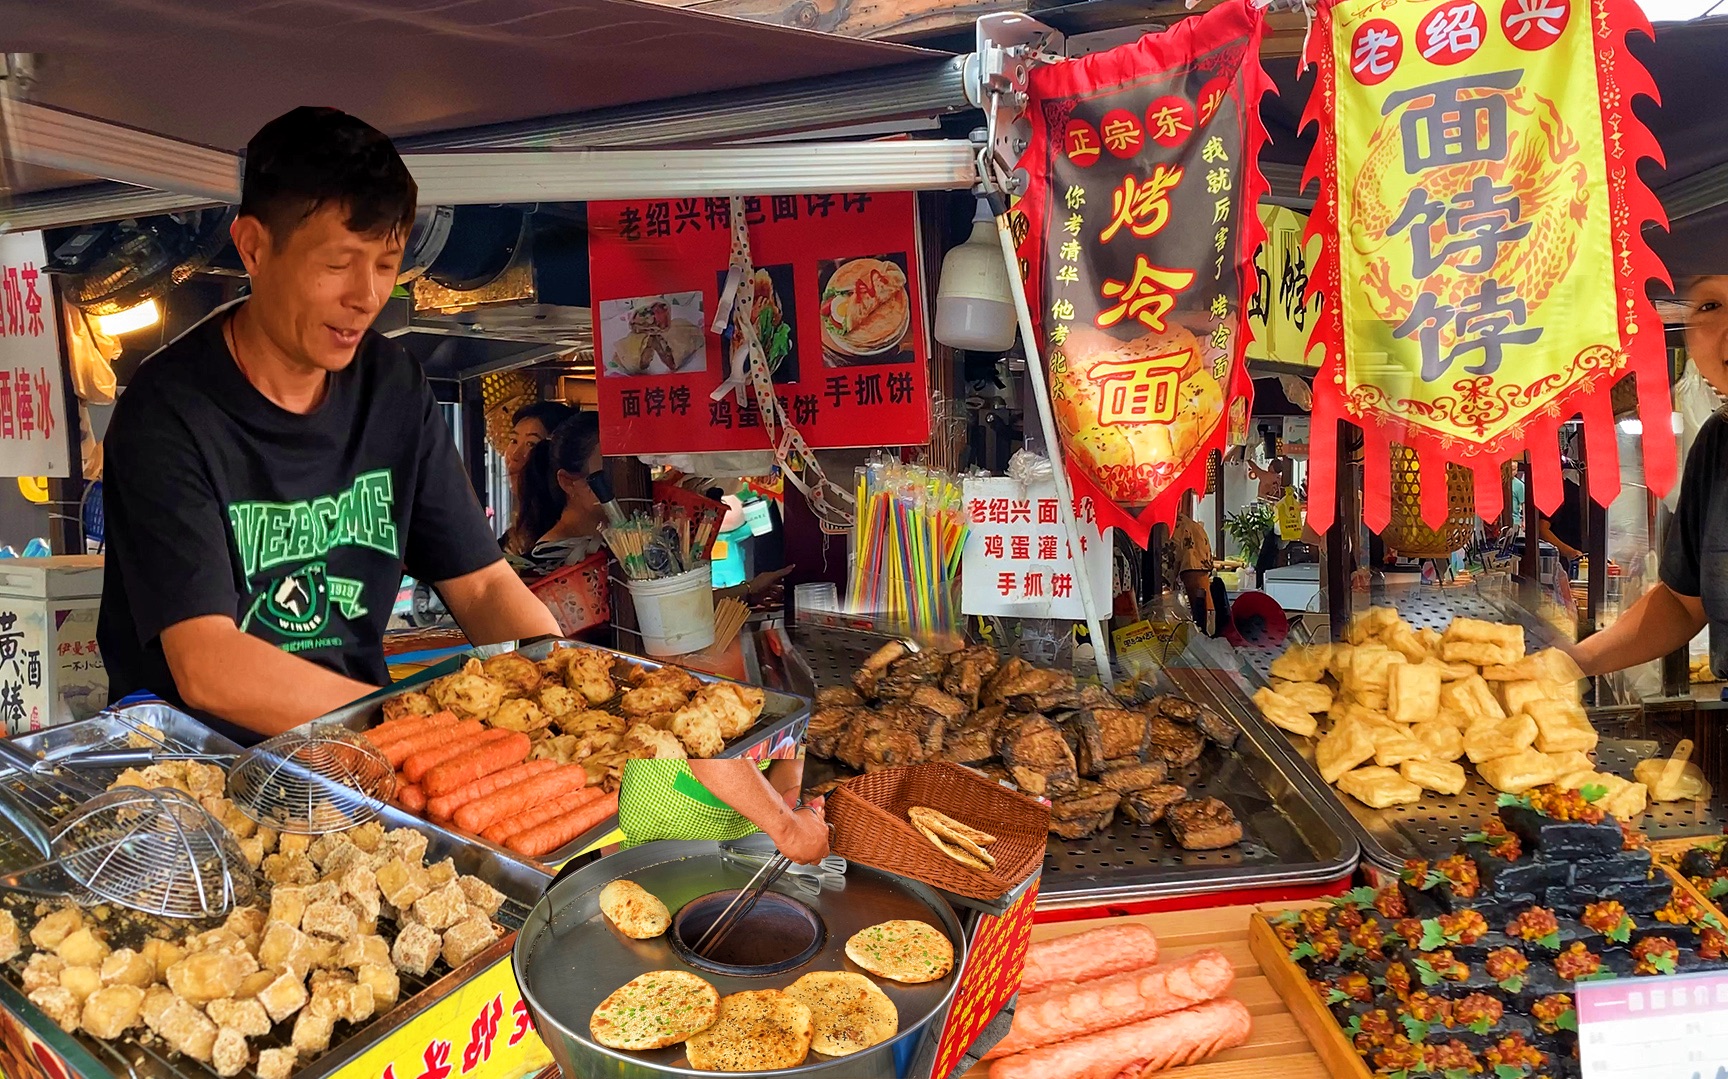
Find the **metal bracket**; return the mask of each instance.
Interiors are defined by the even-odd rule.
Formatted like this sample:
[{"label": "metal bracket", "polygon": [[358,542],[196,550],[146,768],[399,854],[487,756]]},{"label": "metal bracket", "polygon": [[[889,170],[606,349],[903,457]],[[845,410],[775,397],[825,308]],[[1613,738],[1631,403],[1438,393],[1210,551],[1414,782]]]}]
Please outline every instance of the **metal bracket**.
[{"label": "metal bracket", "polygon": [[[1024,118],[1030,72],[1036,64],[1060,59],[1066,42],[1061,32],[1024,14],[999,13],[982,16],[976,22],[977,47],[972,59],[974,80],[968,79],[968,96],[986,113],[985,146],[980,150],[1000,163],[1003,172],[1009,174],[1029,145],[1030,129]],[[1020,194],[1019,178],[1011,182],[1008,194]],[[988,178],[987,160],[980,160],[982,177]]]}]

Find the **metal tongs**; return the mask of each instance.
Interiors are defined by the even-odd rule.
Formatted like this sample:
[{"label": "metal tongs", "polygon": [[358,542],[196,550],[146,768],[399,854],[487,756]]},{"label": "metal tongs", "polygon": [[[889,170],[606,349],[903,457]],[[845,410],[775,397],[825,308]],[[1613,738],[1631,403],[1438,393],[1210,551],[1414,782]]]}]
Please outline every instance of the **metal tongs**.
[{"label": "metal tongs", "polygon": [[784,855],[777,852],[760,866],[746,886],[739,892],[698,940],[692,950],[695,955],[708,958],[748,915],[760,899],[762,894],[776,882],[792,864]]},{"label": "metal tongs", "polygon": [[[845,887],[845,874],[849,865],[843,857],[830,854],[813,866],[793,864],[785,871],[797,889],[810,897],[818,896],[825,890],[838,891]],[[736,847],[722,843],[722,857],[746,866],[760,866],[773,859],[772,853]]]}]

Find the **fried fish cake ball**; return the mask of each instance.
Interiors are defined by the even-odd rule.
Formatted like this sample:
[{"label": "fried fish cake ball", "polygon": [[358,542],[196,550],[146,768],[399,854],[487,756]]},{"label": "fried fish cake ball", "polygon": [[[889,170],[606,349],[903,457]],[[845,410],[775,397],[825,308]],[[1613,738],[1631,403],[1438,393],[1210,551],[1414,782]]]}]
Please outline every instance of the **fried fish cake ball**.
[{"label": "fried fish cake ball", "polygon": [[562,663],[564,686],[584,696],[592,705],[604,703],[616,695],[617,688],[611,675],[613,660],[611,654],[593,648],[569,648],[556,654]]},{"label": "fried fish cake ball", "polygon": [[542,685],[542,675],[536,663],[516,653],[505,653],[485,660],[482,665],[486,676],[501,684],[505,698],[531,697]]},{"label": "fried fish cake ball", "polygon": [[504,688],[496,681],[486,676],[480,660],[469,660],[462,670],[433,682],[430,688],[431,696],[437,704],[462,718],[483,719],[492,715],[504,698]]}]

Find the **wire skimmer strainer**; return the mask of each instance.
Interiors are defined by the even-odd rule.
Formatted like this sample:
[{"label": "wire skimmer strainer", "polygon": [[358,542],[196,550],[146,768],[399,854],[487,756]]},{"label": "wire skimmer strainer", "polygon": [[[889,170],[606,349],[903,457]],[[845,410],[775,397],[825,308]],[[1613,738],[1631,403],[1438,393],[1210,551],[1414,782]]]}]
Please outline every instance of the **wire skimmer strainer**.
[{"label": "wire skimmer strainer", "polygon": [[256,822],[275,831],[314,835],[346,830],[376,818],[395,789],[395,771],[381,751],[357,733],[334,723],[287,731],[239,754],[216,754],[150,749],[99,750],[50,761],[27,759],[19,765],[38,775],[53,775],[66,768],[76,770],[142,767],[167,760],[188,760],[228,765],[226,794],[236,807]]},{"label": "wire skimmer strainer", "polygon": [[231,833],[211,817],[195,799],[179,790],[122,786],[96,796],[73,811],[50,834],[28,809],[15,803],[12,790],[0,786],[0,810],[45,861],[41,864],[0,876],[0,887],[52,898],[69,898],[85,906],[100,901],[167,918],[217,918],[254,898],[253,874]]},{"label": "wire skimmer strainer", "polygon": [[316,835],[350,829],[376,818],[395,789],[395,771],[381,751],[357,733],[337,724],[321,724],[281,734],[239,755],[228,775],[227,794],[237,807],[256,822],[277,831]]}]

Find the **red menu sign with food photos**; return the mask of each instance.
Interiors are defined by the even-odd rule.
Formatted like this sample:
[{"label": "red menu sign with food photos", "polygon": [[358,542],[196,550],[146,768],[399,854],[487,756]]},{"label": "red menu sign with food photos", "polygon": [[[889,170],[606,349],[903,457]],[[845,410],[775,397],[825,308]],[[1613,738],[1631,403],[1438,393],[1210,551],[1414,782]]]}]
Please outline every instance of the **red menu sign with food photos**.
[{"label": "red menu sign with food photos", "polygon": [[[915,198],[910,192],[751,197],[744,201],[754,276],[743,285],[754,290],[756,327],[785,416],[813,449],[925,444],[930,436],[930,397]],[[732,246],[729,200],[712,198],[590,203],[589,212],[592,300],[602,451],[610,456],[770,449],[754,390],[734,393],[732,335],[711,332],[727,280]]]}]

